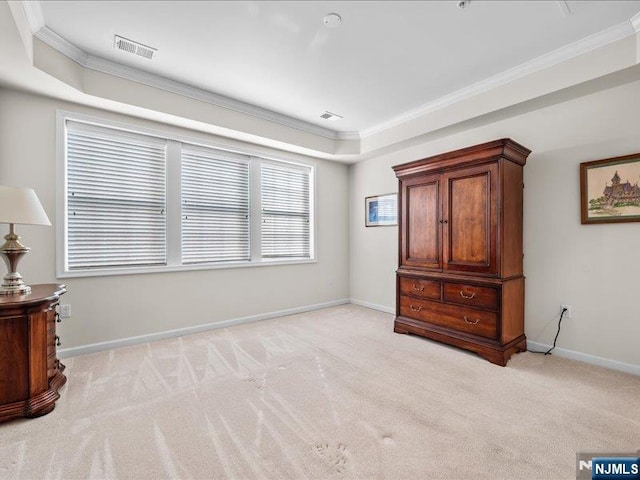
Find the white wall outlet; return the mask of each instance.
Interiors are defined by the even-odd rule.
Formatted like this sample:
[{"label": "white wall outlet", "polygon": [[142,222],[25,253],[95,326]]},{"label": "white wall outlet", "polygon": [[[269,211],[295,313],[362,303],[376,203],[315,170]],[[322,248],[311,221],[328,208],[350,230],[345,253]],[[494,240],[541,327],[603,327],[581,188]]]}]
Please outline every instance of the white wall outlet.
[{"label": "white wall outlet", "polygon": [[63,318],[67,318],[71,317],[71,305],[67,304],[62,304],[64,305],[60,305],[60,317]]},{"label": "white wall outlet", "polygon": [[561,305],[561,314],[563,310],[566,309],[566,311],[564,314],[564,318],[568,319],[572,318],[572,306],[570,305]]}]

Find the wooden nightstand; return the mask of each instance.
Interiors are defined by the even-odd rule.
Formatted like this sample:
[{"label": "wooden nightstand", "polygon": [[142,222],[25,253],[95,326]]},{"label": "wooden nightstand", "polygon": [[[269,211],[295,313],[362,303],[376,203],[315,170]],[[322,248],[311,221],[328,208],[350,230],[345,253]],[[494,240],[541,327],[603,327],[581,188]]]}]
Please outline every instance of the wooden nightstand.
[{"label": "wooden nightstand", "polygon": [[0,296],[0,422],[19,417],[35,417],[44,415],[52,411],[59,396],[58,391],[67,381],[63,373],[65,367],[57,359],[56,346],[60,345],[59,338],[56,334],[56,324],[60,321],[56,308],[59,302],[59,297],[66,292],[65,285],[50,284],[32,285],[32,292],[26,295]]}]

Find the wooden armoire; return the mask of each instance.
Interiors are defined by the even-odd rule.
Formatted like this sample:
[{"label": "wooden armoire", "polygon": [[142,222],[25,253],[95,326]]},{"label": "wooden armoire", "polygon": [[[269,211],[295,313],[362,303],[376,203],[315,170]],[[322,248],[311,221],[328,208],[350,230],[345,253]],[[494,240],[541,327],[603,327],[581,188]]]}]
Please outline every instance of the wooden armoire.
[{"label": "wooden armoire", "polygon": [[495,364],[504,366],[513,353],[526,350],[524,330],[523,216],[523,168],[530,150],[509,139],[502,139],[393,167],[399,182],[399,267],[397,271],[397,310],[394,331],[398,333],[411,333],[473,351]]}]

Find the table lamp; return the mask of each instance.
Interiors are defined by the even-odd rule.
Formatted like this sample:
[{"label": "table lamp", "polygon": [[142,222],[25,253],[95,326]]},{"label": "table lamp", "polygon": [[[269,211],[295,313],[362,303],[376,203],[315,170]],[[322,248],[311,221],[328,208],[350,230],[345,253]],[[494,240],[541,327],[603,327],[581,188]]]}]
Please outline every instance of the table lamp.
[{"label": "table lamp", "polygon": [[18,235],[14,231],[14,224],[51,225],[49,220],[36,194],[33,189],[4,186],[0,186],[0,223],[6,223],[10,225],[10,232],[4,237],[6,241],[0,248],[0,252],[8,268],[8,272],[4,277],[0,290],[0,295],[24,295],[30,293],[31,288],[24,284],[22,277],[17,271],[17,265],[19,261],[30,249],[22,244]]}]

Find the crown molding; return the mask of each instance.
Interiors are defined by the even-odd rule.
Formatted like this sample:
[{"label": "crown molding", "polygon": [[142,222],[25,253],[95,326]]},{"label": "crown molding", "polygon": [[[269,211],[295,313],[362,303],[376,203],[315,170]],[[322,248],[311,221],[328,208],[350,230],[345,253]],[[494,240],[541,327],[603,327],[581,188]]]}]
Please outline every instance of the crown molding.
[{"label": "crown molding", "polygon": [[[83,67],[132,81],[211,104],[302,131],[335,140],[360,140],[360,132],[342,132],[329,129],[260,107],[243,102],[183,83],[104,59],[87,53],[44,25],[35,32],[34,36]],[[32,29],[36,26],[27,17]],[[39,2],[22,2],[26,4]]]},{"label": "crown molding", "polygon": [[[632,35],[640,33],[640,12],[629,20],[589,36],[481,81],[410,110],[389,120],[358,132],[354,131],[341,132],[320,126],[190,85],[91,55],[71,43],[53,31],[45,25],[40,1],[21,1],[26,17],[34,36],[83,67],[191,98],[302,131],[335,140],[359,140],[401,125],[457,103],[584,54]],[[556,0],[557,5],[566,13],[563,5],[569,7],[564,0]]]},{"label": "crown molding", "polygon": [[336,131],[335,134],[335,139],[340,140],[355,140],[359,141],[362,137],[360,132],[356,131],[346,131],[342,132],[340,131]]},{"label": "crown molding", "polygon": [[543,55],[493,76],[418,107],[390,120],[364,130],[360,132],[362,139],[405,123],[472,97],[486,92],[498,87],[566,61],[635,34],[633,22],[640,23],[640,13],[630,21],[626,21],[602,31]]},{"label": "crown molding", "polygon": [[84,67],[86,67],[89,60],[89,55],[47,27],[45,25],[35,32],[34,36],[67,57]]},{"label": "crown molding", "polygon": [[637,14],[633,16],[630,20],[632,26],[636,34],[640,33],[640,12],[637,13]]},{"label": "crown molding", "polygon": [[39,1],[22,1],[21,3],[28,23],[31,29],[32,34],[35,34],[39,30],[45,26],[44,18],[40,3]]},{"label": "crown molding", "polygon": [[166,91],[201,101],[283,125],[332,139],[337,139],[338,132],[318,126],[266,109],[227,97],[183,83],[114,62],[92,55],[87,55],[87,59],[83,66],[93,70],[112,75]]}]

